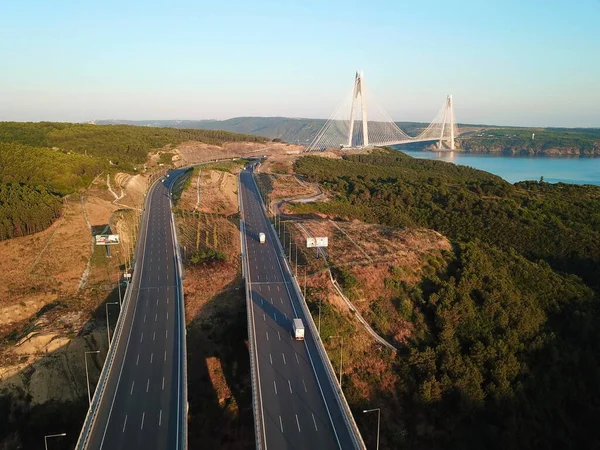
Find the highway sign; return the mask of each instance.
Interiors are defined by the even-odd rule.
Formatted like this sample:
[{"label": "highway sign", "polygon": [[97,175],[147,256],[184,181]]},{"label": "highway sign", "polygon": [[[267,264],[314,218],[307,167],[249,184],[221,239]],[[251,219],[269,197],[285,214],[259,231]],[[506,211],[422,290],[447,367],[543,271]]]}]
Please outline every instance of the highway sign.
[{"label": "highway sign", "polygon": [[307,238],[307,248],[324,247],[328,247],[328,237],[318,237],[314,238],[311,237]]},{"label": "highway sign", "polygon": [[119,235],[96,235],[95,237],[96,245],[116,245],[120,244],[120,240]]}]

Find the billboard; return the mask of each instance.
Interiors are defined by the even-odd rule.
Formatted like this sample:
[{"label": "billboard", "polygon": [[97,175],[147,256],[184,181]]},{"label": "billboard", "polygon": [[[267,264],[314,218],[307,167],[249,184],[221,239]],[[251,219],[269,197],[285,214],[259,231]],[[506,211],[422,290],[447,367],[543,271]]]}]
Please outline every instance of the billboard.
[{"label": "billboard", "polygon": [[96,245],[118,245],[120,242],[119,235],[96,235],[95,237],[96,243]]},{"label": "billboard", "polygon": [[318,237],[314,238],[310,237],[311,238],[307,238],[307,248],[323,247],[327,247],[328,245],[328,237]]}]

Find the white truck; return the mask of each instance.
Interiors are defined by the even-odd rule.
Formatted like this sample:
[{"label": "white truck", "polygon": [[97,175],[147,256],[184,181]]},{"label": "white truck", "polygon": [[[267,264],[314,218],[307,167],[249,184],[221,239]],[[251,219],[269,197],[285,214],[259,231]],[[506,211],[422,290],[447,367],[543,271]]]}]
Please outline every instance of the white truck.
[{"label": "white truck", "polygon": [[266,239],[265,233],[259,233],[259,241],[261,244],[265,243]]},{"label": "white truck", "polygon": [[299,318],[294,318],[293,321],[293,330],[294,338],[297,340],[304,340],[305,331],[303,323],[301,319]]}]

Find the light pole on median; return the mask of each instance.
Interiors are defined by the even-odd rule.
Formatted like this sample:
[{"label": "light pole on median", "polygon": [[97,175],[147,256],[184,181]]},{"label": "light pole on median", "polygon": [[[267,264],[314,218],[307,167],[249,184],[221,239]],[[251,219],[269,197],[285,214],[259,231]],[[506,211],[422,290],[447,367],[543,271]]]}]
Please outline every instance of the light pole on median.
[{"label": "light pole on median", "polygon": [[380,408],[373,408],[375,409],[363,410],[363,413],[367,413],[377,411],[378,416],[377,431],[377,440],[376,449],[378,450],[379,448],[380,425]]},{"label": "light pole on median", "polygon": [[119,303],[117,302],[107,302],[105,305],[106,315],[107,327],[108,347],[110,348],[111,341],[110,332],[109,318],[108,309],[108,305],[119,305]]},{"label": "light pole on median", "polygon": [[342,378],[343,358],[343,336],[339,335],[332,335],[334,336],[329,336],[330,339],[339,337],[341,339],[340,348],[340,361],[339,378],[340,390],[342,386]]},{"label": "light pole on median", "polygon": [[48,435],[44,436],[45,446],[45,450],[48,450],[47,439],[49,438],[58,437],[62,437],[66,436],[66,433],[62,433],[58,434]]},{"label": "light pole on median", "polygon": [[84,355],[85,366],[86,374],[87,389],[88,397],[88,404],[91,404],[90,383],[89,385],[89,375],[87,363],[87,355],[90,354],[97,354],[101,351],[97,350],[95,351],[86,351]]}]

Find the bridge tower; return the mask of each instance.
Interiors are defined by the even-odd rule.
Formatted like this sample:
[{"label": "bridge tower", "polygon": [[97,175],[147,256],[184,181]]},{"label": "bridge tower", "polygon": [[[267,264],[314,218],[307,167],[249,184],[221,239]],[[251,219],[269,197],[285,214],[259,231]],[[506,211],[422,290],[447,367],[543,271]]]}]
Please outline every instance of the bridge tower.
[{"label": "bridge tower", "polygon": [[350,115],[349,133],[348,135],[347,146],[352,148],[353,141],[352,143],[353,138],[355,115],[356,101],[360,94],[361,100],[362,125],[363,127],[363,147],[368,147],[369,144],[367,116],[366,101],[364,93],[364,77],[362,71],[360,74],[356,72],[354,85]]},{"label": "bridge tower", "polygon": [[[442,141],[446,140],[450,142],[449,143],[450,150],[455,150],[455,123],[454,112],[453,108],[452,95],[448,95],[445,104],[442,124],[439,142],[438,143],[438,148],[441,148],[442,144]],[[449,127],[449,137],[444,140],[444,133],[447,126]]]}]

